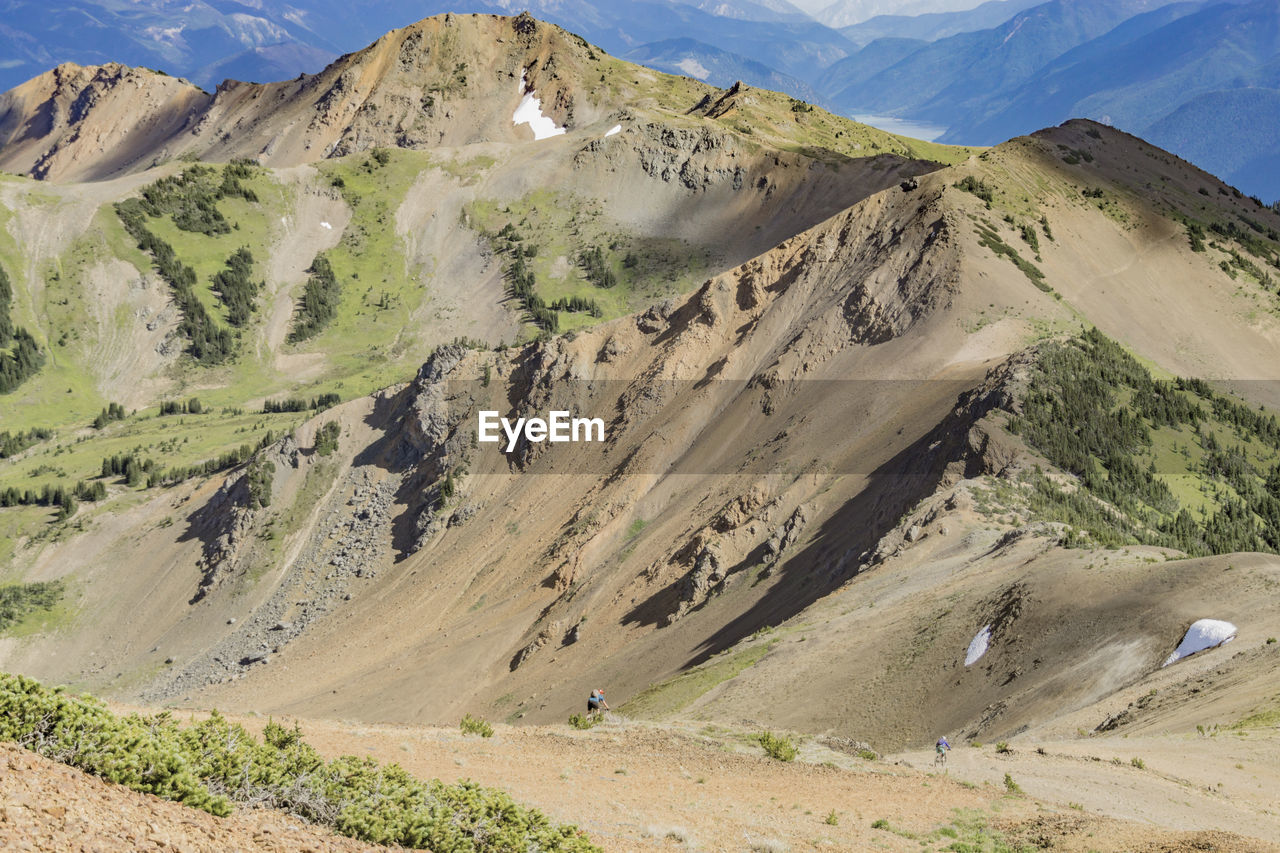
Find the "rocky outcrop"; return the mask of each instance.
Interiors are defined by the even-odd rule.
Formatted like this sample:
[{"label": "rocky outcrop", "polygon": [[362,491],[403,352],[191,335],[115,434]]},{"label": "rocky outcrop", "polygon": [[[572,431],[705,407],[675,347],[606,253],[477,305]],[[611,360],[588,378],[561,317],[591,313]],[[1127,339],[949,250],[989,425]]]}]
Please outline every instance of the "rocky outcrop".
[{"label": "rocky outcrop", "polygon": [[808,520],[806,508],[802,505],[793,512],[790,517],[773,531],[764,545],[764,551],[761,559],[765,566],[764,574],[767,575],[780,559],[784,552],[792,546],[799,538]]},{"label": "rocky outcrop", "polygon": [[195,124],[212,99],[193,84],[153,71],[111,63],[85,67],[66,62],[0,96],[0,169],[57,181],[101,178],[158,162]]},{"label": "rocky outcrop", "polygon": [[555,637],[560,634],[561,626],[560,621],[553,621],[542,629],[535,638],[520,650],[511,661],[510,666],[511,671],[514,671],[524,664],[531,656],[544,647]]}]

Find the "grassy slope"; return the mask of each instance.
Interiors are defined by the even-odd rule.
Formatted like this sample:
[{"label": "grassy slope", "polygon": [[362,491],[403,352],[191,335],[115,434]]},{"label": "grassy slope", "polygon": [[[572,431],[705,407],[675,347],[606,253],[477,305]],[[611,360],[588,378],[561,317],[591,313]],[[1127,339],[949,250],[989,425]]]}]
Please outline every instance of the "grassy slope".
[{"label": "grassy slope", "polygon": [[[589,201],[544,188],[505,206],[485,199],[472,204],[465,210],[475,228],[489,238],[495,250],[505,245],[496,235],[510,223],[522,237],[521,246],[535,246],[538,254],[526,260],[537,279],[536,293],[549,303],[561,298],[577,296],[595,301],[603,311],[599,320],[586,313],[560,313],[561,331],[582,328],[635,311],[663,296],[689,290],[705,279],[713,263],[710,251],[676,239],[642,237],[631,234],[593,207]],[[589,282],[577,260],[583,251],[599,246],[619,282],[612,288],[603,289]],[[631,253],[638,259],[634,267],[626,267],[623,260]]]}]

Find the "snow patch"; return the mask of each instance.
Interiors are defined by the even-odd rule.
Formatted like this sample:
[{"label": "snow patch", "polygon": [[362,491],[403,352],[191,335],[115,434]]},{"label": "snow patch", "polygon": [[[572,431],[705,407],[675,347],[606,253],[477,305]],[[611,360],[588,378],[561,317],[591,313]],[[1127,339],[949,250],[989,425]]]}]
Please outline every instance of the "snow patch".
[{"label": "snow patch", "polygon": [[332,230],[332,226],[328,221],[323,221],[319,224],[325,229]]},{"label": "snow patch", "polygon": [[614,126],[605,133],[605,138],[612,136],[621,132],[622,127],[620,124]]},{"label": "snow patch", "polygon": [[674,64],[678,68],[686,74],[697,79],[705,81],[710,76],[710,72],[706,67],[701,64],[699,60],[693,57],[687,57]]},{"label": "snow patch", "polygon": [[537,141],[566,133],[566,128],[557,126],[552,118],[543,115],[541,108],[541,103],[532,90],[526,91],[527,79],[526,73],[522,72],[519,89],[524,95],[513,116],[513,125],[528,124]]},{"label": "snow patch", "polygon": [[1181,659],[1205,650],[1225,644],[1236,637],[1237,629],[1235,625],[1225,621],[1209,619],[1200,619],[1191,625],[1178,647],[1165,661],[1161,666],[1167,666]]},{"label": "snow patch", "polygon": [[964,665],[967,667],[975,663],[985,655],[988,650],[991,637],[992,625],[985,625],[974,637],[968,647],[966,654]]}]

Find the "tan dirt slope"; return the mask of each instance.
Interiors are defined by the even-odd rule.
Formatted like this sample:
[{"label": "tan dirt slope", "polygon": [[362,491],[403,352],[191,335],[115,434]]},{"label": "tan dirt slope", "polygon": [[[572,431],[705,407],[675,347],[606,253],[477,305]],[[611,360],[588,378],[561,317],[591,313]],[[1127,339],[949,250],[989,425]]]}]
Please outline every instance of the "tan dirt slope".
[{"label": "tan dirt slope", "polygon": [[229,853],[243,851],[282,853],[340,853],[389,849],[338,836],[292,817],[265,810],[246,810],[224,818],[109,783],[9,744],[0,744],[0,849],[60,853],[72,851],[188,851],[192,853]]}]

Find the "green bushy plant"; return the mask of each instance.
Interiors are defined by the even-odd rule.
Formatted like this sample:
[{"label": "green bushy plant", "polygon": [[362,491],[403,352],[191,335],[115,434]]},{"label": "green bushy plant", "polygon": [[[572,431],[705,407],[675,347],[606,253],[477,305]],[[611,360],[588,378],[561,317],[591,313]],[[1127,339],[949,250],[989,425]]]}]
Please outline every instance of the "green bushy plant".
[{"label": "green bushy plant", "polygon": [[777,760],[787,762],[794,760],[798,752],[797,747],[788,737],[775,735],[770,732],[764,732],[757,735],[756,738],[768,756]]},{"label": "green bushy plant", "polygon": [[221,815],[229,815],[234,805],[272,807],[364,841],[429,849],[441,853],[598,853],[598,849],[573,826],[552,824],[541,812],[520,806],[504,793],[468,782],[452,785],[415,779],[396,764],[382,765],[369,758],[346,756],[327,762],[303,740],[301,730],[268,722],[261,740],[215,712],[206,720],[183,727],[170,714],[117,716],[96,699],[47,688],[24,676],[0,674],[0,740],[12,741],[41,754],[119,784]]},{"label": "green bushy plant", "polygon": [[599,724],[603,719],[597,716],[578,714],[572,714],[568,721],[570,726],[575,729],[584,730],[588,730]]},{"label": "green bushy plant", "polygon": [[493,729],[491,724],[481,718],[475,717],[468,713],[462,719],[460,723],[460,729],[463,734],[477,734],[485,738],[493,737]]}]

